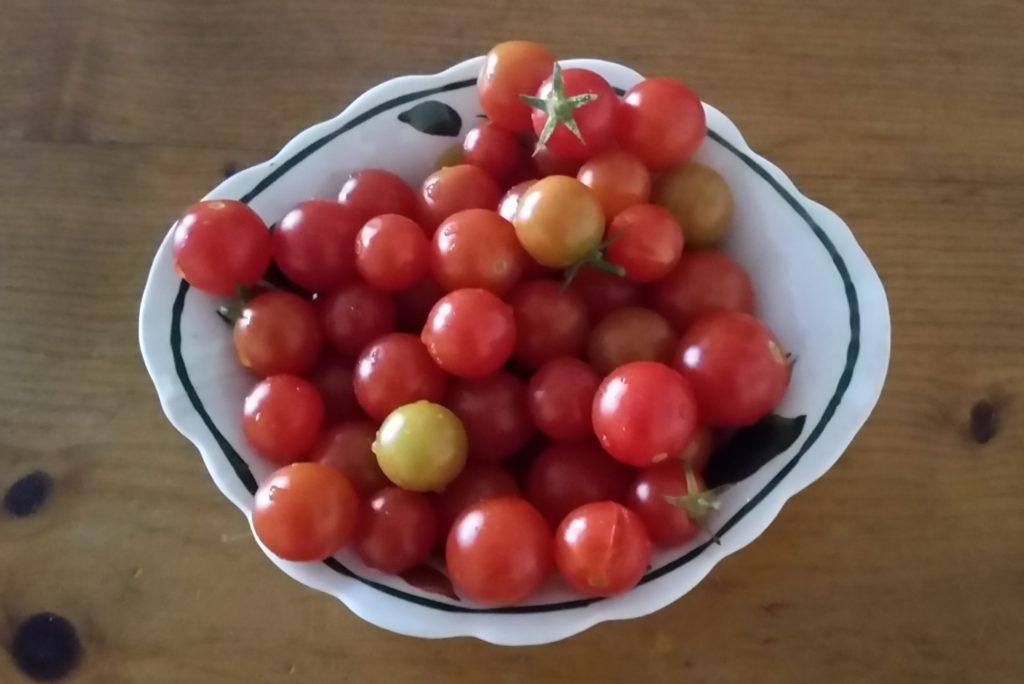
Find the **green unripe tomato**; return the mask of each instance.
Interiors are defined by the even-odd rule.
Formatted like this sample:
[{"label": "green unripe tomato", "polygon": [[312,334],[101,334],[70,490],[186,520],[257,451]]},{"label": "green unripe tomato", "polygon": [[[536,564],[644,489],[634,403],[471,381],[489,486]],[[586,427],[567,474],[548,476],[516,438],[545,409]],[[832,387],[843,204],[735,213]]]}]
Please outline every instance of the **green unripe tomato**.
[{"label": "green unripe tomato", "polygon": [[461,421],[453,412],[441,405],[422,400],[398,407],[388,415],[380,427],[372,447],[382,471],[395,484],[404,489],[421,492],[441,490],[460,473],[465,463],[467,452],[467,436]]}]

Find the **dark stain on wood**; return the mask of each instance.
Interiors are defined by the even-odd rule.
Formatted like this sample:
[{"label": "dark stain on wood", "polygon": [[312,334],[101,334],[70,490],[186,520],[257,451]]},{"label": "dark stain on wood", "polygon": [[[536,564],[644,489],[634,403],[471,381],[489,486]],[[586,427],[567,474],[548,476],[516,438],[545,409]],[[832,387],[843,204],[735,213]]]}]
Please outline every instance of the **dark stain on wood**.
[{"label": "dark stain on wood", "polygon": [[52,489],[53,479],[49,474],[41,470],[37,470],[24,476],[12,484],[8,489],[3,499],[4,508],[12,515],[18,517],[24,517],[37,512],[47,500]]},{"label": "dark stain on wood", "polygon": [[15,663],[27,676],[40,681],[50,681],[62,678],[73,670],[81,658],[82,648],[74,625],[64,617],[48,612],[33,615],[25,619],[16,629],[11,643],[10,650]]},{"label": "dark stain on wood", "polygon": [[980,444],[985,444],[995,437],[999,430],[1001,421],[999,408],[992,402],[988,400],[980,400],[971,407],[969,429],[972,440]]},{"label": "dark stain on wood", "polygon": [[237,173],[237,165],[231,161],[225,162],[222,170],[223,178],[225,179],[229,178]]}]

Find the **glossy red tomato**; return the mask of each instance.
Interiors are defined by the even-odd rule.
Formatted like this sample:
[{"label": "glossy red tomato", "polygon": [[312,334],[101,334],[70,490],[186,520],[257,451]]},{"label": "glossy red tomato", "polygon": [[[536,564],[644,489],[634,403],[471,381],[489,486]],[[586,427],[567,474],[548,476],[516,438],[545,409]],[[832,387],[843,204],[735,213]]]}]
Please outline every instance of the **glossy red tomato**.
[{"label": "glossy red tomato", "polygon": [[652,305],[680,331],[685,331],[698,317],[717,311],[737,311],[750,314],[754,310],[754,295],[752,283],[744,268],[719,250],[706,249],[695,251],[685,251],[674,269],[661,280],[652,285],[649,294]]},{"label": "glossy red tomato", "polygon": [[432,277],[428,276],[409,288],[394,295],[394,301],[396,308],[396,329],[405,332],[413,332],[418,334],[422,329],[433,306],[445,293]]},{"label": "glossy red tomato", "polygon": [[518,242],[513,225],[494,211],[487,209],[469,209],[455,213],[442,222],[434,234],[431,250],[431,268],[435,280],[448,291],[464,288],[480,288],[502,295],[514,286],[521,277],[524,263],[528,257]]},{"label": "glossy red tomato", "polygon": [[367,497],[390,484],[378,464],[371,447],[376,435],[376,427],[374,423],[364,420],[353,420],[325,429],[309,453],[309,460],[329,465],[343,474],[361,497]]},{"label": "glossy red tomato", "polygon": [[363,223],[357,214],[347,207],[333,201],[311,200],[300,204],[283,218],[272,233],[274,261],[283,273],[294,283],[311,292],[329,292],[355,279],[355,237]]},{"label": "glossy red tomato", "polygon": [[175,264],[178,273],[194,287],[212,294],[227,296],[237,295],[238,287],[255,285],[262,278],[270,263],[272,250],[270,233],[262,220],[248,205],[232,200],[208,200],[192,205],[174,226],[173,245]]},{"label": "glossy red tomato", "polygon": [[500,216],[510,222],[514,221],[521,197],[533,184],[537,182],[536,179],[528,179],[513,185],[505,194],[502,198],[498,206],[498,212]]},{"label": "glossy red tomato", "polygon": [[374,217],[386,214],[399,214],[415,220],[417,213],[417,203],[416,194],[408,184],[397,175],[381,169],[363,169],[352,174],[341,187],[338,199],[339,203],[351,209],[360,225]]},{"label": "glossy red tomato", "polygon": [[660,206],[649,204],[637,204],[621,212],[612,220],[607,233],[610,244],[605,251],[605,258],[611,263],[622,266],[625,270],[625,277],[633,281],[645,283],[657,280],[668,274],[678,262],[682,253],[684,242],[683,231],[669,212]]},{"label": "glossy red tomato", "polygon": [[655,361],[670,364],[678,339],[676,333],[668,322],[658,313],[642,307],[624,307],[611,312],[599,321],[590,334],[587,350],[588,360],[595,370],[603,376],[608,374],[620,366],[633,361]]},{"label": "glossy red tomato", "polygon": [[532,368],[538,368],[546,362],[561,356],[577,356],[582,351],[589,329],[589,316],[583,300],[571,290],[564,290],[559,282],[551,280],[534,280],[520,285],[510,295],[509,302],[514,312],[518,336],[515,351],[516,358]]},{"label": "glossy red tomato", "polygon": [[690,442],[678,458],[681,462],[690,466],[696,474],[702,474],[705,470],[715,444],[715,434],[707,425],[702,424],[697,427]]},{"label": "glossy red tomato", "polygon": [[502,194],[498,185],[487,173],[478,167],[467,163],[442,168],[427,177],[422,186],[419,201],[419,214],[421,223],[428,234],[432,234],[439,224],[453,214],[466,209],[480,208],[494,210],[497,206]]},{"label": "glossy red tomato", "polygon": [[675,366],[689,380],[699,403],[702,420],[714,427],[737,427],[752,424],[771,412],[780,402],[789,383],[790,371],[786,356],[771,332],[764,324],[751,315],[737,312],[719,312],[706,315],[693,323],[682,337],[676,355]]},{"label": "glossy red tomato", "polygon": [[428,497],[422,493],[407,491],[397,487],[388,487],[378,492],[363,504],[354,542],[355,550],[364,564],[386,573],[399,574],[420,564],[428,557],[437,540],[439,529],[437,517]]},{"label": "glossy red tomato", "polygon": [[472,378],[485,376],[499,369],[510,357],[516,342],[516,321],[511,307],[492,293],[481,289],[460,289],[445,295],[433,307],[421,335],[422,339],[435,362],[444,370],[459,377]]},{"label": "glossy red tomato", "polygon": [[463,141],[463,161],[479,167],[500,183],[505,185],[523,176],[530,168],[531,164],[529,154],[514,133],[491,122],[482,122],[470,129]]},{"label": "glossy red tomato", "polygon": [[323,335],[316,310],[310,302],[296,295],[281,291],[268,291],[257,296],[246,303],[234,325],[233,341],[237,357],[244,366],[263,376],[286,373],[297,374],[306,371],[317,361],[323,342]]},{"label": "glossy red tomato", "polygon": [[502,467],[494,463],[472,460],[467,462],[461,473],[439,493],[434,495],[433,499],[438,516],[442,533],[446,534],[456,520],[466,509],[484,500],[506,496],[518,496],[519,488],[513,476]]},{"label": "glossy red tomato", "polygon": [[387,291],[403,290],[415,284],[425,276],[429,269],[430,244],[422,229],[415,221],[397,214],[385,214],[371,219],[362,227],[357,235],[355,244],[356,264],[359,273],[369,285]]},{"label": "glossy red tomato", "polygon": [[565,159],[554,154],[549,148],[546,147],[534,152],[533,157],[534,166],[536,167],[538,177],[544,177],[556,175],[576,177],[585,159]]},{"label": "glossy red tomato", "polygon": [[558,443],[550,445],[542,451],[532,463],[527,478],[525,488],[527,500],[534,504],[550,523],[557,525],[566,515],[583,504],[601,500],[624,501],[632,475],[630,469],[605,453],[592,441]]},{"label": "glossy red tomato", "polygon": [[552,54],[541,45],[528,41],[509,41],[498,44],[488,52],[477,82],[478,97],[484,112],[492,122],[512,132],[524,132],[532,129],[530,107],[519,98],[522,93],[534,93],[540,85],[551,73],[554,62]]},{"label": "glossy red tomato", "polygon": [[388,295],[363,283],[354,283],[325,297],[320,306],[323,328],[327,339],[337,351],[349,357],[353,357],[359,354],[365,346],[375,339],[393,330],[396,313],[394,304]]},{"label": "glossy red tomato", "polygon": [[577,177],[581,182],[591,188],[601,205],[606,218],[610,220],[629,207],[648,202],[651,194],[651,175],[640,159],[630,153],[619,150],[610,150],[590,159],[580,168]]},{"label": "glossy red tomato", "polygon": [[500,461],[513,455],[523,447],[535,431],[529,411],[525,384],[513,375],[500,370],[490,375],[475,379],[462,379],[454,382],[448,392],[445,403],[461,420],[468,436],[470,458],[486,461]]},{"label": "glossy red tomato", "polygon": [[324,415],[323,401],[314,387],[305,379],[290,375],[275,375],[262,380],[245,398],[243,416],[243,431],[248,441],[255,451],[274,464],[281,465],[293,462],[306,455],[318,438]]},{"label": "glossy red tomato", "polygon": [[[587,159],[602,151],[614,140],[616,125],[616,114],[619,104],[617,95],[605,79],[595,72],[586,69],[574,68],[562,70],[556,66],[552,75],[542,83],[531,103],[534,107],[532,114],[534,132],[539,136],[542,146],[550,149],[552,153],[565,159]],[[582,101],[579,96],[594,96],[588,101]],[[577,128],[578,135],[571,129],[572,125]]]},{"label": "glossy red tomato", "polygon": [[641,467],[660,461],[682,452],[692,438],[697,424],[697,402],[688,382],[680,374],[664,364],[646,361],[628,363],[617,369],[605,378],[595,396],[592,413],[594,430],[603,448],[616,458],[628,464]]},{"label": "glossy red tomato", "polygon": [[252,516],[254,530],[265,546],[278,557],[293,561],[319,561],[331,556],[345,546],[352,537],[358,514],[358,499],[355,491],[343,475],[329,466],[318,463],[296,463],[277,470],[260,486],[255,495]]},{"label": "glossy red tomato", "polygon": [[616,137],[619,144],[623,149],[636,155],[652,170],[665,170],[683,162],[691,156],[701,144],[706,134],[705,114],[699,98],[687,87],[675,79],[661,77],[646,79],[627,91],[618,110]]},{"label": "glossy red tomato", "polygon": [[682,497],[704,490],[703,484],[697,475],[693,475],[694,491],[690,491],[684,462],[677,459],[670,459],[664,462],[653,465],[641,471],[631,486],[628,499],[628,507],[642,519],[653,542],[661,546],[675,546],[684,544],[697,536],[701,529],[700,524],[681,503],[673,503],[668,497]]},{"label": "glossy red tomato", "polygon": [[651,542],[644,524],[636,514],[620,504],[612,501],[601,501],[586,504],[570,513],[559,526],[555,534],[555,562],[561,574],[580,592],[592,596],[611,596],[623,593],[637,584],[645,573],[651,559]]},{"label": "glossy red tomato", "polygon": [[585,362],[571,357],[562,357],[546,362],[531,378],[528,389],[528,400],[531,417],[537,428],[551,439],[560,440],[578,440],[592,435],[591,412],[594,396],[601,380],[600,376]]},{"label": "glossy red tomato", "polygon": [[643,296],[639,286],[623,277],[615,274],[593,268],[583,268],[577,274],[570,285],[569,289],[579,294],[585,302],[593,320],[597,320],[614,310],[622,307],[640,305]]},{"label": "glossy red tomato", "polygon": [[362,417],[362,411],[356,400],[353,387],[353,362],[343,360],[330,355],[324,355],[312,370],[307,374],[307,378],[320,394],[324,404],[325,414],[325,424],[331,424]]},{"label": "glossy red tomato", "polygon": [[391,333],[376,340],[365,348],[355,364],[354,389],[359,404],[370,417],[380,422],[399,406],[421,400],[439,402],[444,394],[447,383],[446,375],[434,362],[421,340],[413,334]]},{"label": "glossy red tomato", "polygon": [[519,203],[514,224],[518,240],[531,257],[543,265],[553,268],[566,268],[585,258],[599,246],[605,230],[605,217],[592,191],[574,178],[563,176],[549,176],[534,183],[523,195]]},{"label": "glossy red tomato", "polygon": [[526,599],[540,587],[547,578],[552,568],[552,546],[551,531],[541,515],[532,505],[520,498],[505,497],[489,499],[472,506],[462,513],[449,532],[446,545],[446,563],[452,582],[459,591],[473,601],[496,606],[513,604]]}]

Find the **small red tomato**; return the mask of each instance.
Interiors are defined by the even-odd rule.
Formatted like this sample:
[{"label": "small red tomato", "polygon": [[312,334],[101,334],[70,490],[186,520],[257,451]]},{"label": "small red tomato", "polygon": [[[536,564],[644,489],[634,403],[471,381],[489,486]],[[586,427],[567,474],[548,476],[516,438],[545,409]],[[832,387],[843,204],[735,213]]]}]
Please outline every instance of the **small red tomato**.
[{"label": "small red tomato", "polygon": [[352,209],[333,201],[311,200],[301,204],[287,214],[272,233],[274,260],[284,275],[301,287],[312,292],[329,292],[351,281],[356,276],[355,259],[355,237],[363,223]]},{"label": "small red tomato", "polygon": [[697,425],[697,402],[688,382],[678,373],[668,366],[656,362],[641,361],[627,364],[617,369],[605,378],[595,396],[592,413],[594,430],[603,448],[614,457],[630,465],[642,467],[681,453],[691,439]]},{"label": "small red tomato", "polygon": [[669,273],[681,258],[684,242],[683,231],[669,212],[660,206],[649,204],[637,204],[619,213],[612,221],[607,232],[609,244],[604,255],[608,262],[622,266],[625,270],[625,277],[633,281],[646,283],[660,279]]},{"label": "small red tomato", "polygon": [[378,464],[372,449],[372,444],[375,438],[376,430],[375,424],[365,420],[352,420],[327,429],[322,433],[309,454],[309,460],[328,465],[343,473],[361,497],[367,497],[390,484]]},{"label": "small red tomato", "polygon": [[502,296],[521,278],[523,265],[528,257],[518,242],[513,225],[494,211],[486,209],[469,209],[455,213],[442,222],[434,234],[431,250],[431,266],[434,279],[447,291],[465,288],[482,288]]},{"label": "small red tomato", "polygon": [[307,374],[307,378],[320,394],[324,404],[325,414],[325,424],[331,424],[362,417],[362,412],[356,400],[353,387],[353,370],[352,363],[325,354],[314,368]]},{"label": "small red tomato", "polygon": [[349,357],[357,356],[368,343],[394,329],[395,306],[387,294],[362,283],[355,283],[325,297],[320,307],[324,331],[328,340],[337,351]]},{"label": "small red tomato", "polygon": [[610,457],[591,441],[552,444],[543,450],[532,463],[527,478],[525,487],[527,500],[534,504],[550,523],[556,525],[569,513],[583,504],[603,500],[624,501],[632,475],[628,467]]},{"label": "small red tomato", "polygon": [[534,131],[539,137],[541,146],[548,148],[557,156],[567,159],[587,159],[602,151],[612,142],[615,134],[616,114],[619,103],[617,95],[605,79],[595,72],[586,69],[574,68],[562,70],[556,63],[552,76],[543,82],[530,102],[534,109],[532,116]]},{"label": "small red tomato", "polygon": [[639,305],[643,297],[639,285],[618,275],[593,268],[583,268],[577,274],[570,285],[569,289],[579,294],[585,302],[593,320],[598,320],[614,310],[622,307]]},{"label": "small red tomato", "polygon": [[403,290],[415,284],[424,277],[429,269],[430,245],[422,229],[415,221],[397,214],[386,214],[371,219],[361,228],[356,238],[355,248],[357,269],[365,281],[372,286],[387,291]]},{"label": "small red tomato", "polygon": [[364,564],[386,573],[399,574],[420,564],[428,557],[437,540],[438,532],[438,520],[428,497],[421,493],[404,490],[398,487],[387,487],[374,495],[363,505],[354,541],[355,550]]},{"label": "small red tomato", "polygon": [[528,390],[529,409],[534,423],[541,432],[554,440],[577,440],[592,435],[591,412],[594,396],[601,380],[600,376],[585,362],[571,357],[561,357],[544,363],[531,379]]},{"label": "small red tomato", "polygon": [[472,506],[462,513],[449,532],[446,545],[446,563],[452,582],[459,591],[472,600],[483,604],[499,606],[520,602],[535,592],[547,578],[552,568],[552,546],[551,531],[541,515],[532,505],[519,498],[505,497],[489,499]]},{"label": "small red tomato", "polygon": [[618,110],[616,135],[619,146],[638,157],[652,170],[665,170],[683,162],[697,150],[706,135],[705,113],[699,98],[687,87],[675,79],[661,77],[646,79],[627,91]]},{"label": "small red tomato", "polygon": [[685,331],[698,317],[717,311],[737,311],[750,314],[754,310],[754,293],[750,278],[744,268],[720,251],[713,248],[696,251],[685,251],[674,269],[661,280],[653,284],[649,294],[652,305],[680,331]]},{"label": "small red tomato", "polygon": [[541,45],[528,41],[507,41],[497,45],[488,52],[477,82],[478,97],[484,112],[491,121],[505,129],[516,133],[532,130],[530,107],[519,98],[522,93],[535,93],[543,81],[550,75],[554,62],[552,54]]},{"label": "small red tomato", "polygon": [[640,472],[630,489],[628,500],[628,507],[641,518],[655,544],[668,547],[684,544],[697,536],[701,527],[684,506],[670,501],[669,497],[681,497],[704,490],[703,485],[698,476],[693,475],[693,481],[696,486],[695,492],[690,491],[684,463],[677,459],[670,459],[664,462],[653,465]]},{"label": "small red tomato", "polygon": [[590,596],[611,596],[623,593],[637,584],[642,578],[650,562],[651,554],[651,542],[644,524],[636,514],[620,504],[612,501],[600,501],[583,505],[569,514],[559,526],[555,534],[555,562],[561,574],[580,592]]},{"label": "small red tomato", "polygon": [[698,400],[702,420],[714,427],[738,427],[753,424],[773,410],[780,402],[789,383],[790,371],[786,356],[771,332],[762,322],[748,314],[736,312],[720,312],[706,315],[693,323],[682,337],[676,356],[676,367],[689,381]]},{"label": "small red tomato", "polygon": [[355,364],[354,389],[359,404],[371,418],[382,421],[395,409],[400,406],[422,400],[437,402],[443,397],[447,382],[445,374],[434,362],[421,340],[414,335],[403,333],[391,333],[376,340],[365,348]]},{"label": "small red tomato", "polygon": [[478,460],[489,461],[500,461],[513,455],[523,447],[532,435],[534,430],[529,411],[525,384],[513,375],[500,370],[483,378],[459,380],[453,383],[447,395],[445,403],[461,420],[467,433],[470,457]]},{"label": "small red tomato", "polygon": [[679,461],[690,466],[696,474],[702,474],[705,470],[715,444],[715,436],[712,430],[706,425],[702,424],[697,427],[690,442],[679,456]]},{"label": "small red tomato", "polygon": [[549,148],[545,147],[535,152],[533,156],[534,165],[537,171],[538,177],[544,177],[556,175],[574,177],[577,175],[584,161],[583,159],[565,159],[554,154]]},{"label": "small red tomato", "polygon": [[323,335],[315,307],[308,301],[296,295],[281,291],[268,291],[255,297],[246,304],[234,325],[233,341],[237,356],[242,365],[261,375],[298,374],[307,370],[317,361],[323,342]]},{"label": "small red tomato", "polygon": [[274,464],[281,465],[293,462],[304,456],[313,445],[318,437],[324,414],[323,402],[316,390],[307,380],[291,375],[276,375],[264,379],[247,395],[244,402],[243,431],[248,441],[255,451]]},{"label": "small red tomato", "polygon": [[613,218],[629,207],[648,202],[651,194],[651,174],[636,156],[620,150],[610,150],[590,159],[580,169],[576,177],[584,184],[591,188],[601,205],[607,219]]},{"label": "small red tomato", "polygon": [[511,474],[498,464],[472,460],[467,462],[460,474],[439,493],[434,495],[434,503],[439,519],[442,533],[446,534],[456,520],[466,509],[487,499],[519,495],[519,487]]},{"label": "small red tomato", "polygon": [[431,235],[442,221],[459,211],[476,208],[494,210],[497,206],[502,194],[498,185],[487,173],[478,167],[468,164],[460,164],[439,169],[426,178],[422,186],[419,201],[419,216],[425,230]]},{"label": "small red tomato", "polygon": [[271,237],[264,222],[248,205],[232,200],[206,200],[192,205],[174,226],[173,249],[176,269],[180,275],[194,287],[212,294],[227,296],[236,295],[239,286],[254,286],[263,276],[271,261]]},{"label": "small red tomato", "polygon": [[490,122],[476,124],[467,134],[463,142],[463,158],[465,162],[479,167],[500,183],[506,184],[522,176],[530,167],[530,156],[514,133]]},{"label": "small red tomato", "polygon": [[514,311],[518,337],[515,350],[515,357],[532,368],[537,368],[548,361],[561,356],[577,356],[582,351],[589,329],[589,317],[583,300],[571,290],[565,290],[559,282],[551,280],[534,280],[520,285],[510,294],[509,303]]},{"label": "small red tomato", "polygon": [[319,463],[296,463],[278,469],[260,486],[255,495],[252,517],[253,527],[258,537],[269,550],[280,558],[293,561],[320,561],[336,553],[351,539],[358,518],[358,498],[351,485],[342,474],[330,467]]},{"label": "small red tomato", "polygon": [[444,370],[459,377],[472,378],[485,376],[499,369],[510,357],[516,341],[516,322],[511,307],[492,293],[482,289],[460,289],[445,295],[434,306],[420,336],[436,363]]},{"label": "small red tomato", "polygon": [[380,169],[363,169],[352,174],[342,186],[338,199],[339,203],[349,208],[361,225],[373,217],[388,214],[397,214],[413,219],[417,217],[417,205],[416,194],[410,186],[396,174]]},{"label": "small red tomato", "polygon": [[603,376],[608,374],[620,366],[633,361],[654,361],[670,364],[678,339],[670,324],[660,315],[652,310],[640,307],[624,307],[611,312],[599,321],[592,331],[588,342],[587,357],[594,369]]}]

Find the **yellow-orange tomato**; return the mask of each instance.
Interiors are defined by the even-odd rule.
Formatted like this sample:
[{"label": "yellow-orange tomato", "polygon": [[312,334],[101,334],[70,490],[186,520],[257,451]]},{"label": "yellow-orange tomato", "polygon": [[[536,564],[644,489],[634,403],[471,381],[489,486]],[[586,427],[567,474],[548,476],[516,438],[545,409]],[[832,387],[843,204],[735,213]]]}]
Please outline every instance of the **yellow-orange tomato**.
[{"label": "yellow-orange tomato", "polygon": [[731,223],[734,207],[732,195],[729,186],[717,172],[702,164],[692,162],[678,167],[663,175],[655,186],[654,201],[669,210],[683,229],[687,248],[701,248],[711,246],[721,240]]},{"label": "yellow-orange tomato", "polygon": [[482,108],[490,120],[501,127],[514,132],[527,132],[532,130],[531,108],[519,98],[521,94],[533,95],[545,79],[551,75],[554,62],[552,54],[541,45],[528,41],[507,41],[494,46],[487,55],[484,65],[478,77],[478,95]]},{"label": "yellow-orange tomato", "polygon": [[609,221],[625,209],[634,205],[648,202],[651,189],[651,176],[644,164],[635,155],[619,150],[612,150],[593,157],[580,168],[577,177],[581,182],[591,188],[601,205]]},{"label": "yellow-orange tomato", "polygon": [[605,217],[600,205],[592,190],[576,179],[565,176],[550,176],[538,181],[523,194],[518,207],[514,223],[518,239],[527,252],[538,262],[548,267],[561,268],[572,265],[598,246],[604,233]]}]

